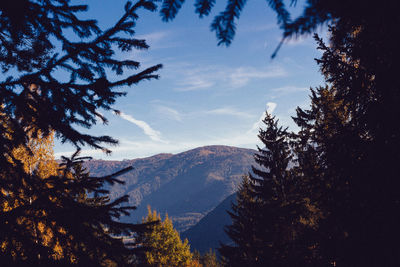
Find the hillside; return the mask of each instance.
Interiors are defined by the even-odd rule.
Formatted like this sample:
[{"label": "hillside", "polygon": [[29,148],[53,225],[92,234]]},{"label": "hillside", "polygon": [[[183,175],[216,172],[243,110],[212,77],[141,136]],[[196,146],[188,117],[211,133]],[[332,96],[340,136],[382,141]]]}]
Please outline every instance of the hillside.
[{"label": "hillside", "polygon": [[136,169],[118,178],[125,181],[126,185],[116,185],[111,188],[111,197],[116,198],[125,194],[130,195],[130,204],[138,207],[130,218],[124,220],[139,221],[147,213],[147,204],[163,214],[167,211],[178,231],[183,231],[194,225],[205,215],[213,209],[227,197],[235,191],[243,174],[248,172],[254,163],[253,156],[255,150],[224,146],[207,146],[176,154],[161,154],[146,158],[129,160],[117,161],[92,160],[86,164],[92,175],[104,175],[112,173],[130,165]]},{"label": "hillside", "polygon": [[207,252],[211,248],[215,251],[220,246],[220,242],[225,244],[229,244],[232,242],[226,234],[224,230],[224,225],[231,225],[231,219],[226,210],[231,210],[231,203],[236,203],[236,193],[232,193],[215,208],[209,213],[205,216],[194,226],[190,228],[181,234],[181,238],[188,238],[192,250],[195,249],[203,253]]}]

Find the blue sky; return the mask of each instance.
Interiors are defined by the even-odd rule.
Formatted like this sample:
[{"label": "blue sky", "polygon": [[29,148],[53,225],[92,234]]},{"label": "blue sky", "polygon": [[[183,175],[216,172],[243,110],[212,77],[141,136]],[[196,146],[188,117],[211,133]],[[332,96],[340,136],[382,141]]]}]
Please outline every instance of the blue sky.
[{"label": "blue sky", "polygon": [[[218,46],[215,34],[208,29],[213,15],[222,10],[224,3],[217,4],[211,17],[200,19],[194,14],[193,3],[187,2],[173,22],[163,23],[158,13],[141,12],[136,31],[136,38],[146,39],[151,48],[146,51],[136,51],[119,56],[140,61],[143,68],[160,63],[164,64],[159,80],[145,81],[136,86],[122,89],[128,92],[127,96],[119,98],[114,107],[122,112],[120,116],[107,112],[101,111],[109,120],[108,126],[97,125],[88,131],[94,135],[109,135],[120,140],[120,145],[111,148],[113,152],[110,157],[99,151],[94,151],[87,147],[83,147],[83,154],[104,159],[128,159],[148,156],[160,153],[176,153],[204,145],[226,145],[253,148],[258,144],[257,134],[260,123],[266,108],[278,117],[282,125],[295,129],[291,119],[297,106],[307,107],[309,100],[309,88],[323,84],[323,78],[314,59],[320,56],[313,39],[309,37],[291,40],[284,44],[275,59],[269,59],[280,40],[282,34],[276,24],[275,14],[270,10],[265,1],[248,1],[238,23],[236,35],[232,45],[228,47]],[[88,15],[98,19],[101,26],[111,25],[123,11],[124,1],[92,0],[87,2],[90,8]],[[74,149],[71,145],[56,142],[55,152],[57,157],[70,154]]]}]

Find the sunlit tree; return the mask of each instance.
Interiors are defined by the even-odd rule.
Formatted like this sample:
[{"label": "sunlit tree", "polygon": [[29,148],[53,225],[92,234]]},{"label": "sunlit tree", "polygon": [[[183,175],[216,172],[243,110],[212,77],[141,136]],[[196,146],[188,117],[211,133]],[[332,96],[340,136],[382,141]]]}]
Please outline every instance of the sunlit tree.
[{"label": "sunlit tree", "polygon": [[148,206],[148,215],[143,221],[143,223],[149,223],[159,221],[159,223],[154,225],[150,232],[146,232],[139,236],[138,242],[141,242],[142,246],[150,250],[145,253],[145,261],[147,266],[190,266],[197,266],[193,260],[187,238],[183,241],[182,241],[178,232],[173,227],[172,222],[166,214],[164,221],[161,220],[161,216],[154,210],[153,212]]}]

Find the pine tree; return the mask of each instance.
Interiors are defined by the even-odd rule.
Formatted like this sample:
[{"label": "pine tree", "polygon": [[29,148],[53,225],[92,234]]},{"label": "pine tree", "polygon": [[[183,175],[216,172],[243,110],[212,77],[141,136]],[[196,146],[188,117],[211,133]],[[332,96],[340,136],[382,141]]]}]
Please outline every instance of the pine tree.
[{"label": "pine tree", "polygon": [[136,225],[116,221],[121,215],[125,215],[133,208],[121,205],[127,200],[127,195],[112,202],[107,195],[108,191],[103,189],[103,183],[122,183],[114,177],[132,169],[125,169],[118,173],[104,177],[90,177],[89,173],[83,169],[82,165],[84,158],[79,158],[77,152],[71,159],[65,158],[61,169],[54,160],[52,148],[52,135],[45,138],[31,138],[30,154],[22,147],[14,151],[16,162],[23,165],[28,170],[29,178],[33,179],[35,188],[29,187],[21,188],[17,195],[3,190],[1,206],[2,221],[1,250],[0,258],[5,266],[25,266],[29,264],[35,266],[61,265],[88,266],[130,266],[133,260],[134,252],[138,244],[125,244],[120,236],[123,234],[128,237],[146,229],[145,225]]},{"label": "pine tree", "polygon": [[244,179],[237,196],[238,205],[233,205],[230,215],[232,219],[232,225],[227,227],[227,233],[236,246],[223,245],[220,250],[224,263],[229,266],[299,266],[305,262],[304,245],[301,249],[297,241],[301,231],[308,226],[301,221],[307,202],[298,194],[297,187],[298,181],[289,168],[289,164],[292,160],[292,153],[289,142],[290,136],[286,129],[279,127],[274,117],[267,113],[263,121],[266,126],[266,130],[260,129],[259,137],[265,147],[260,148],[254,159],[259,166],[252,168],[253,172],[249,177]]},{"label": "pine tree", "polygon": [[257,266],[257,259],[260,253],[259,249],[263,243],[258,231],[258,229],[256,229],[259,209],[259,204],[254,196],[250,181],[248,176],[244,176],[236,196],[237,204],[232,204],[232,211],[228,211],[232,221],[232,225],[226,226],[225,231],[235,245],[222,244],[218,250],[221,256],[222,262],[224,266]]},{"label": "pine tree", "polygon": [[[316,227],[308,233],[307,239],[310,245],[314,247],[315,256],[312,260],[316,265],[325,266],[330,266],[332,262],[339,264],[338,258],[342,257],[339,251],[346,251],[350,247],[346,247],[345,222],[354,213],[350,201],[349,181],[351,177],[348,172],[344,173],[354,162],[354,156],[348,143],[351,137],[350,133],[349,114],[348,110],[342,101],[335,98],[335,90],[327,86],[311,89],[311,110],[297,109],[297,115],[294,119],[300,128],[295,146],[298,165],[296,169],[298,177],[302,177],[302,193],[309,201],[310,205],[317,208],[318,212],[314,215]],[[309,218],[313,218],[312,213]],[[345,219],[343,214],[347,214]]]},{"label": "pine tree", "polygon": [[[127,252],[134,258],[134,251],[125,246],[118,236],[122,234],[129,236],[142,229],[142,226],[117,222],[118,218],[133,208],[124,206],[127,196],[111,202],[105,195],[109,192],[102,188],[105,183],[120,182],[112,175],[100,178],[87,176],[77,171],[76,166],[82,160],[65,158],[66,164],[63,170],[54,172],[54,161],[44,159],[36,149],[36,140],[41,147],[53,134],[64,142],[70,142],[78,148],[84,145],[110,152],[104,145],[117,143],[116,139],[106,136],[95,136],[78,131],[75,126],[90,128],[100,119],[104,124],[108,121],[98,110],[112,110],[118,113],[113,107],[116,98],[126,94],[115,88],[123,86],[131,86],[143,80],[158,78],[154,72],[161,68],[159,64],[134,73],[131,69],[138,69],[140,65],[137,61],[116,58],[116,50],[123,52],[149,48],[145,41],[134,38],[134,28],[138,18],[137,11],[143,9],[154,11],[156,6],[152,0],[128,1],[120,19],[108,29],[101,29],[95,20],[81,18],[77,13],[87,11],[87,5],[74,5],[68,0],[18,0],[0,3],[0,64],[4,78],[0,82],[0,204],[2,208],[0,216],[0,261],[7,266],[32,264],[46,266],[51,265],[74,264],[84,266],[102,266],[108,259],[124,267]],[[61,81],[60,76],[67,77]]]},{"label": "pine tree", "polygon": [[182,242],[178,232],[173,227],[172,221],[166,216],[163,222],[161,216],[155,211],[151,211],[150,207],[148,207],[148,213],[147,218],[143,219],[143,223],[149,223],[160,222],[153,225],[151,232],[146,232],[139,236],[138,241],[141,243],[143,247],[149,249],[149,251],[145,252],[145,265],[148,266],[196,266],[192,259],[192,255],[190,251],[190,247],[187,239]]},{"label": "pine tree", "polygon": [[399,92],[393,89],[393,83],[385,88],[386,82],[377,77],[387,75],[381,73],[377,76],[372,71],[377,68],[368,65],[377,58],[362,60],[363,56],[357,52],[360,35],[365,35],[363,27],[345,36],[340,28],[331,28],[332,38],[336,39],[328,48],[321,40],[317,39],[324,54],[319,61],[322,71],[331,86],[312,91],[312,107],[309,111],[298,110],[296,121],[302,129],[301,133],[305,141],[300,146],[299,158],[304,158],[300,166],[309,178],[309,197],[322,212],[323,216],[319,223],[315,242],[319,247],[320,254],[327,267],[332,262],[338,265],[351,266],[397,266],[400,262],[398,246],[393,245],[400,234],[397,226],[400,222],[396,215],[400,209],[398,203],[399,195],[395,189],[398,182],[395,165],[399,158],[397,151],[399,147],[398,136],[400,130],[397,124],[391,122],[389,118],[400,112],[393,101],[399,98]]}]

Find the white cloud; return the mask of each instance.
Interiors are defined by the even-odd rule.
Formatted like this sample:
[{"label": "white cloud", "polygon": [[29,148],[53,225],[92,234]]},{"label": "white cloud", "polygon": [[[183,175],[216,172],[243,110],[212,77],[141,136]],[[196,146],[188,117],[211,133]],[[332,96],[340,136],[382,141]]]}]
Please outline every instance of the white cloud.
[{"label": "white cloud", "polygon": [[292,93],[308,91],[310,89],[306,87],[303,87],[289,86],[285,86],[283,87],[282,87],[270,89],[271,91],[276,92],[283,94],[288,94]]},{"label": "white cloud", "polygon": [[174,34],[173,32],[169,31],[156,31],[158,32],[147,33],[149,34],[138,35],[137,34],[136,39],[144,39],[148,45],[149,45],[152,50],[156,49],[171,48],[179,46],[176,42],[177,41],[169,41],[173,38],[171,38]]},{"label": "white cloud", "polygon": [[179,88],[178,86],[177,91],[191,91],[200,89],[204,89],[212,87],[215,83],[211,81],[205,77],[197,76],[192,75],[194,76],[188,76],[184,78],[181,82],[178,82]]},{"label": "white cloud", "polygon": [[248,131],[247,130],[247,134],[250,134],[258,132],[259,129],[263,126],[263,122],[262,122],[265,117],[266,117],[266,113],[267,112],[270,114],[272,114],[277,106],[277,104],[273,102],[268,102],[266,105],[266,112],[265,112],[263,112],[258,121],[253,124],[252,128]]},{"label": "white cloud", "polygon": [[[202,146],[213,145],[223,145],[243,147],[251,148],[255,148],[258,141],[257,135],[253,134],[249,135],[245,133],[233,133],[229,132],[228,135],[221,137],[216,137],[208,139],[196,140],[177,140],[173,142],[162,143],[151,141],[140,141],[136,142],[122,139],[120,141],[120,145],[112,148],[112,154],[108,156],[100,150],[88,149],[83,149],[81,152],[81,156],[90,156],[94,158],[100,158],[108,160],[115,160],[130,159],[146,157],[161,153],[178,153]],[[74,151],[70,151],[66,152],[61,152],[55,153],[55,157],[59,158],[62,156],[71,156]]]},{"label": "white cloud", "polygon": [[146,134],[151,140],[159,142],[166,142],[161,139],[161,133],[151,128],[149,124],[148,124],[144,121],[138,120],[131,116],[122,112],[120,112],[119,116],[125,120],[126,120],[134,124],[143,130],[144,134]]},{"label": "white cloud", "polygon": [[230,75],[230,82],[233,87],[242,87],[246,85],[251,79],[261,79],[277,77],[281,77],[286,75],[286,73],[284,69],[280,67],[272,67],[265,69],[257,69],[253,67],[241,67],[234,70],[233,71]]},{"label": "white cloud", "polygon": [[165,70],[170,72],[168,76],[176,81],[177,87],[175,90],[180,91],[186,91],[203,90],[212,87],[226,87],[227,85],[232,88],[236,88],[246,86],[251,81],[257,79],[263,79],[287,76],[287,72],[280,66],[273,66],[266,68],[258,68],[247,66],[235,68],[232,68],[228,66],[194,66],[191,64],[180,63],[182,64],[168,65],[165,66]]},{"label": "white cloud", "polygon": [[233,108],[229,107],[221,107],[223,108],[219,108],[211,110],[206,111],[205,113],[209,114],[224,115],[237,116],[235,117],[249,118],[253,117],[252,115],[242,111],[239,111]]},{"label": "white cloud", "polygon": [[155,108],[157,108],[157,111],[166,117],[170,119],[178,121],[182,121],[182,117],[183,117],[181,113],[180,113],[176,110],[172,108],[166,106],[160,105],[159,105]]},{"label": "white cloud", "polygon": [[300,35],[302,36],[293,37],[289,39],[286,39],[284,43],[285,45],[294,46],[302,45],[307,44],[309,40],[312,40],[310,35]]},{"label": "white cloud", "polygon": [[[264,111],[262,115],[259,119],[248,131],[244,130],[226,131],[219,134],[210,134],[207,138],[195,139],[180,139],[170,140],[167,142],[160,141],[161,137],[160,133],[154,130],[144,122],[138,120],[127,114],[121,113],[121,117],[137,125],[143,129],[147,135],[151,136],[151,140],[143,141],[134,141],[127,139],[120,138],[120,145],[112,148],[112,153],[110,157],[108,157],[100,150],[87,149],[82,151],[81,156],[91,156],[95,158],[112,159],[116,159],[120,160],[125,159],[130,159],[150,156],[161,153],[178,153],[198,147],[209,145],[224,145],[250,148],[255,149],[257,144],[261,145],[257,135],[259,129],[262,125],[262,121],[266,115]],[[211,114],[227,114],[229,111],[235,113],[236,110],[232,108],[221,108],[208,111],[205,111]],[[269,101],[266,105],[267,111],[273,113],[277,105],[277,104]],[[70,151],[71,152],[61,152],[54,154],[58,158],[62,155],[70,155],[74,152]],[[248,114],[238,113],[234,116],[251,116]]]},{"label": "white cloud", "polygon": [[274,111],[277,105],[277,104],[273,102],[269,102],[266,104],[267,110],[267,112],[270,114],[272,114]]}]

